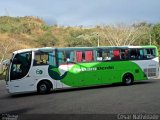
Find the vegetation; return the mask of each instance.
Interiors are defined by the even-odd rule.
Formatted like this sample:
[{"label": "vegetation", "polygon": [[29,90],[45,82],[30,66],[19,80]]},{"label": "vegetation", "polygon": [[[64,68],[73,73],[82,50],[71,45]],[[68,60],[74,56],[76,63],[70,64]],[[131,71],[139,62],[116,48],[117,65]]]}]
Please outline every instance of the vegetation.
[{"label": "vegetation", "polygon": [[2,61],[10,57],[11,53],[16,50],[25,48],[42,47],[64,47],[87,46],[97,46],[98,44],[101,46],[108,46],[113,45],[111,46],[128,45],[146,45],[153,44],[160,48],[160,23],[154,24],[143,22],[130,25],[121,24],[96,26],[93,28],[89,28],[81,26],[77,27],[68,27],[60,26],[56,25],[52,26],[47,25],[44,21],[36,17],[29,17],[31,16],[24,17],[15,17],[1,16],[0,19],[0,66],[2,62]]}]

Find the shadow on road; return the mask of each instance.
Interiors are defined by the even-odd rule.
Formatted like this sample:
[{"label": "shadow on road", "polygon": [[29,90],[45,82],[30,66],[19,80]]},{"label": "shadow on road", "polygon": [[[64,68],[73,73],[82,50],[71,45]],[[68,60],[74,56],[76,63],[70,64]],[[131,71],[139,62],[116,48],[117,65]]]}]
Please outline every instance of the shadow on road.
[{"label": "shadow on road", "polygon": [[30,108],[22,108],[24,109],[20,109],[11,111],[7,111],[3,113],[1,113],[1,115],[5,115],[9,114],[12,115],[16,115],[23,114],[32,109]]},{"label": "shadow on road", "polygon": [[137,85],[150,84],[154,84],[158,82],[156,81],[137,81],[133,83],[133,85]]},{"label": "shadow on road", "polygon": [[35,92],[33,93],[34,92],[30,93],[26,93],[18,94],[13,94],[8,97],[14,98],[18,98],[23,97],[32,96],[41,95]]},{"label": "shadow on road", "polygon": [[[103,85],[95,86],[83,87],[79,88],[75,88],[63,89],[64,90],[60,89],[55,91],[54,93],[67,92],[72,91],[87,90],[96,89],[107,88],[120,87],[124,87],[126,86],[121,83],[112,83],[114,84]],[[137,85],[152,84],[156,83],[156,81],[137,81],[133,83],[134,84],[129,86],[132,86]]]}]

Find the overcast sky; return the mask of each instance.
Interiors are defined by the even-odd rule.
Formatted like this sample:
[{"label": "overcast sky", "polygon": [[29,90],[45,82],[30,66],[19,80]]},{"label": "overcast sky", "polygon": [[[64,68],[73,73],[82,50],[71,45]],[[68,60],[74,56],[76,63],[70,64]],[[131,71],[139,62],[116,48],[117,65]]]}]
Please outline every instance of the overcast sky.
[{"label": "overcast sky", "polygon": [[153,23],[160,22],[160,0],[0,0],[0,16],[8,15],[11,16],[37,16],[45,20],[47,23],[52,24],[76,26],[77,25],[91,26],[105,24],[129,23],[140,22],[145,21],[151,23]]}]

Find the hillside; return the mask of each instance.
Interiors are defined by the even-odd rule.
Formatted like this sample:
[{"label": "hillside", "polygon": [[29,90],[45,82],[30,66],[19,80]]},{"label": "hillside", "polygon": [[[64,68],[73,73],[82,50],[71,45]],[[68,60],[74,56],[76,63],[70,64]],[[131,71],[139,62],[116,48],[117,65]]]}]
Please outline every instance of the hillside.
[{"label": "hillside", "polygon": [[93,28],[88,28],[81,26],[77,27],[73,27],[55,26],[57,25],[51,26],[47,25],[44,21],[36,17],[29,17],[31,16],[23,17],[15,17],[1,16],[0,19],[0,60],[4,60],[10,56],[10,53],[16,50],[24,48],[43,47],[59,47],[82,46],[97,46],[97,41],[100,40],[100,46],[115,45],[129,45],[127,44],[136,45],[141,45],[145,44],[146,45],[150,43],[150,41],[154,44],[158,46],[160,45],[160,24],[150,24],[143,22],[144,23],[139,23],[128,26],[124,24],[111,26],[107,25],[100,26],[96,26]]}]

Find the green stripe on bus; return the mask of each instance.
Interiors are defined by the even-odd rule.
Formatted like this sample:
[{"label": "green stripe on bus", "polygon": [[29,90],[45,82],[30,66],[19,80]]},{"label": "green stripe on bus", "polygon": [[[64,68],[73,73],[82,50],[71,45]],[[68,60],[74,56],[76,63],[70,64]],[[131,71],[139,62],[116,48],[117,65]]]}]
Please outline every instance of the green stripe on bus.
[{"label": "green stripe on bus", "polygon": [[[122,82],[123,75],[126,73],[130,73],[134,76],[134,80],[146,80],[147,78],[145,74],[139,66],[135,63],[131,61],[125,61],[117,62],[119,61],[115,61],[111,62],[102,62],[84,63],[78,63],[73,66],[69,71],[66,71],[60,78],[60,74],[59,73],[59,77],[53,76],[54,72],[55,72],[53,68],[52,70],[50,67],[49,74],[54,80],[55,77],[60,79],[62,83],[63,83],[69,86],[76,87],[87,86],[105,84],[109,84],[118,82]],[[56,72],[58,75],[57,71],[56,69]]]}]

